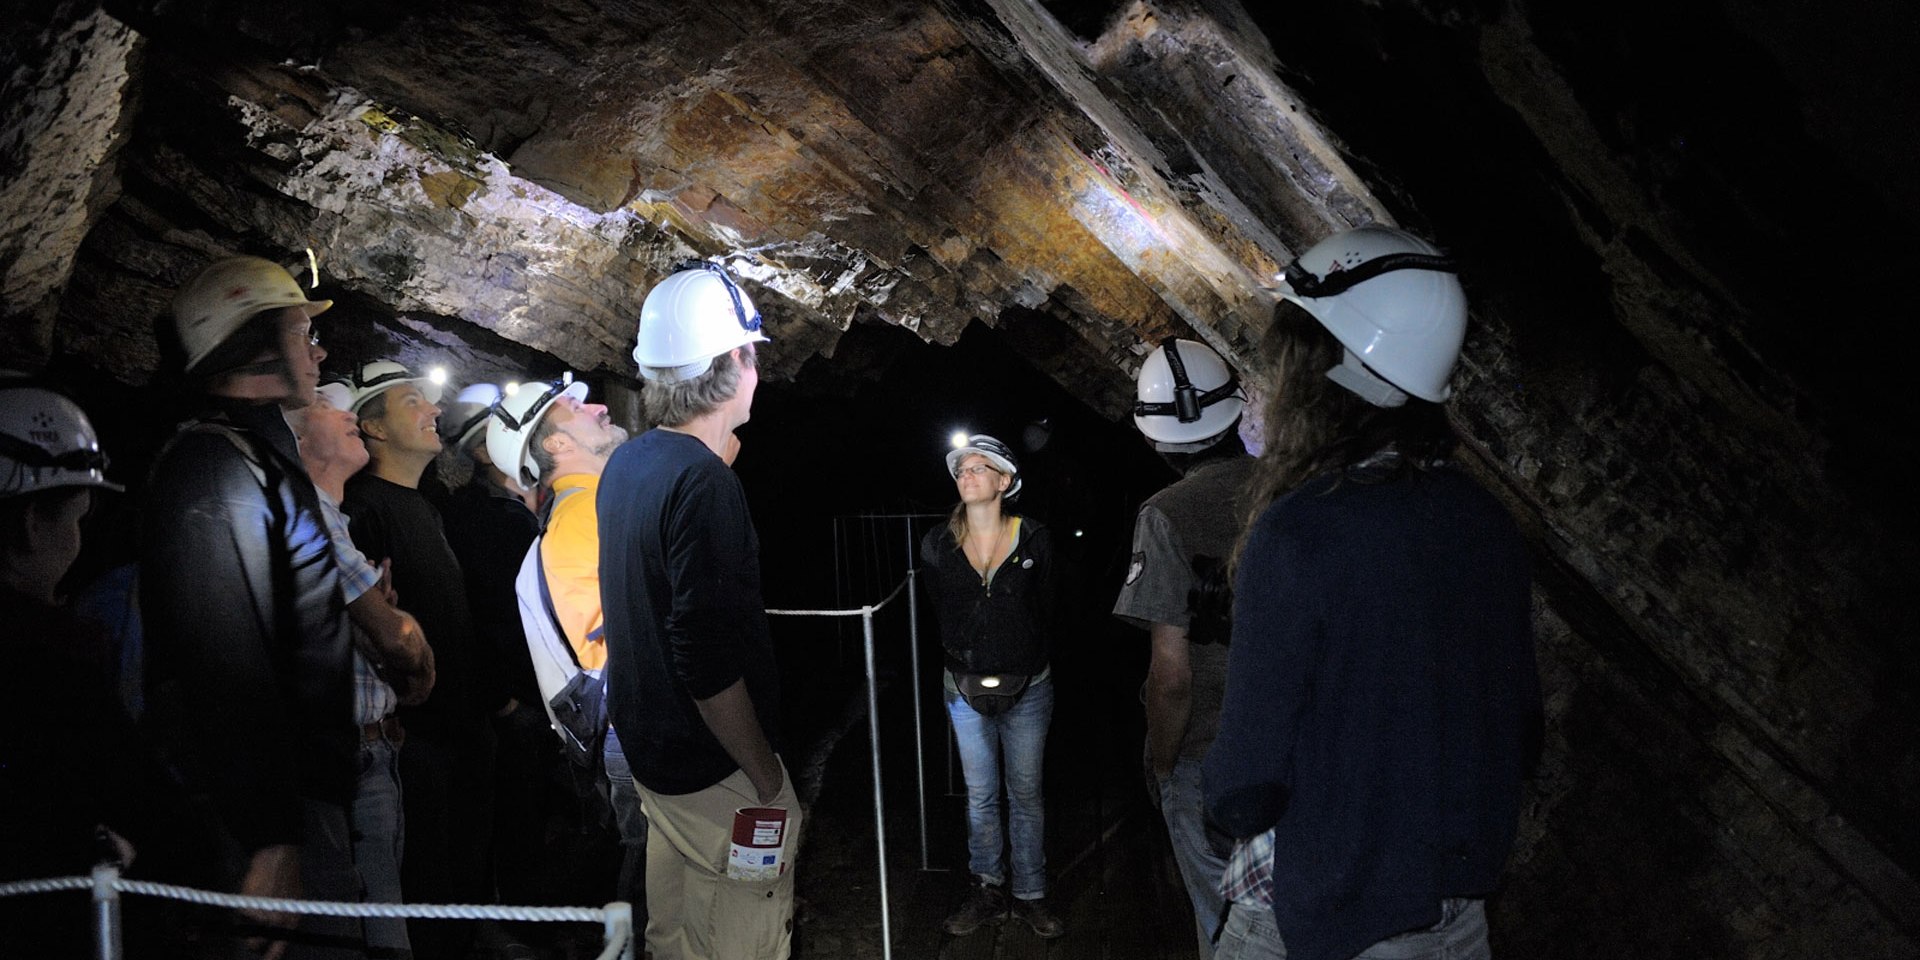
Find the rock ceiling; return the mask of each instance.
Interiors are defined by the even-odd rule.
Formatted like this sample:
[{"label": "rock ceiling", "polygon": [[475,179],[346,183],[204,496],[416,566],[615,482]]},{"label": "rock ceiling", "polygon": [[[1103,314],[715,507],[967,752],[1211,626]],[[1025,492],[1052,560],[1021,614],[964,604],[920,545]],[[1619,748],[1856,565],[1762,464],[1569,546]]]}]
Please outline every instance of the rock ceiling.
[{"label": "rock ceiling", "polygon": [[138,386],[158,367],[149,328],[172,287],[212,254],[233,249],[318,258],[325,291],[365,324],[359,349],[453,358],[474,379],[555,363],[622,377],[643,292],[684,257],[725,257],[770,317],[772,375],[791,378],[855,322],[887,322],[948,344],[969,324],[1059,323],[1067,348],[1027,358],[1109,417],[1121,412],[1140,356],[1171,333],[1205,339],[1251,373],[1276,269],[1309,242],[1350,223],[1400,221],[1459,253],[1477,311],[1452,406],[1473,464],[1523,519],[1540,554],[1543,649],[1555,736],[1530,812],[1512,908],[1545,910],[1585,936],[1610,924],[1555,896],[1599,883],[1693,905],[1592,940],[1617,954],[1805,956],[1839,935],[1868,955],[1903,955],[1920,929],[1916,656],[1909,612],[1914,515],[1887,464],[1910,462],[1915,439],[1911,376],[1884,329],[1920,232],[1920,184],[1911,164],[1920,25],[1906,4],[1859,2],[1842,19],[1812,5],[1749,2],[1585,5],[1496,0],[1243,9],[1227,0],[951,0],[278,4],[62,3],[10,33],[0,120],[0,304],[6,357],[33,364],[64,358]]}]

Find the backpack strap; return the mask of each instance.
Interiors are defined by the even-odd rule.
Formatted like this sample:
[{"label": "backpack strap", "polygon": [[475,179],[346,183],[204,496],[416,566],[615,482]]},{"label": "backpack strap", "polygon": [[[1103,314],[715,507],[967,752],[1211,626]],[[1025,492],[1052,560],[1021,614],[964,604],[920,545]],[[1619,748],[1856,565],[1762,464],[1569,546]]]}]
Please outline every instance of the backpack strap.
[{"label": "backpack strap", "polygon": [[563,641],[574,661],[576,669],[580,668],[577,655],[573,653],[571,644],[567,639],[553,603],[547,577],[544,570],[543,550],[545,533],[558,504],[569,496],[581,492],[582,488],[574,487],[559,493],[547,503],[541,521],[541,533],[533,545],[537,576],[542,604],[556,635]]}]

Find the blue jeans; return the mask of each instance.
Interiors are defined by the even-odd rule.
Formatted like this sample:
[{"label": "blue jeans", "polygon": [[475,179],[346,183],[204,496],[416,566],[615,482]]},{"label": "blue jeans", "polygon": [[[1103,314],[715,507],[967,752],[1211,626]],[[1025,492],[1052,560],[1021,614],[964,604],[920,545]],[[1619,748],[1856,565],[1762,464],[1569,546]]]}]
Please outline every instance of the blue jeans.
[{"label": "blue jeans", "polygon": [[[401,860],[404,837],[403,805],[398,766],[398,747],[385,737],[363,742],[359,750],[358,782],[350,813],[353,860],[365,889],[367,903],[402,903]],[[370,957],[403,957],[411,954],[405,919],[400,918],[367,918],[363,922]]]},{"label": "blue jeans", "polygon": [[1176,762],[1172,775],[1158,784],[1161,812],[1167,826],[1178,866],[1195,913],[1200,958],[1212,957],[1214,940],[1220,928],[1225,901],[1219,891],[1220,880],[1226,869],[1226,856],[1210,842],[1205,827],[1201,787],[1201,762],[1181,757]]},{"label": "blue jeans", "polygon": [[[1441,902],[1442,919],[1430,928],[1405,932],[1376,943],[1356,956],[1355,960],[1491,960],[1483,900],[1449,899]],[[1217,943],[1215,960],[1283,960],[1287,956],[1271,908],[1235,902]]]},{"label": "blue jeans", "polygon": [[603,749],[603,763],[623,853],[618,885],[618,897],[631,905],[634,929],[644,932],[649,914],[646,899],[646,873],[648,824],[630,767],[616,732],[609,726]]},{"label": "blue jeans", "polygon": [[946,698],[967,785],[969,870],[984,882],[999,885],[1007,881],[1002,827],[1002,763],[1004,759],[1013,870],[1011,891],[1017,899],[1036,899],[1046,895],[1042,779],[1045,744],[1054,701],[1051,679],[1032,684],[1013,707],[996,718],[982,717],[962,697],[949,693]]}]

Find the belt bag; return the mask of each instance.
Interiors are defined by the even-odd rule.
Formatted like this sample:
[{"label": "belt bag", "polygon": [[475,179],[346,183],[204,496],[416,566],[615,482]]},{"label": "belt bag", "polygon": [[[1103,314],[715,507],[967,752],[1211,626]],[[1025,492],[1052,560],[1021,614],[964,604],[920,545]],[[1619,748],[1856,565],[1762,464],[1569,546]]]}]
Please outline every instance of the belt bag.
[{"label": "belt bag", "polygon": [[583,670],[575,674],[548,704],[567,755],[575,764],[590,768],[599,761],[608,723],[605,678]]},{"label": "belt bag", "polygon": [[1012,708],[1024,693],[1032,678],[1026,675],[961,673],[956,671],[954,677],[960,694],[974,711],[984,717],[997,717]]}]

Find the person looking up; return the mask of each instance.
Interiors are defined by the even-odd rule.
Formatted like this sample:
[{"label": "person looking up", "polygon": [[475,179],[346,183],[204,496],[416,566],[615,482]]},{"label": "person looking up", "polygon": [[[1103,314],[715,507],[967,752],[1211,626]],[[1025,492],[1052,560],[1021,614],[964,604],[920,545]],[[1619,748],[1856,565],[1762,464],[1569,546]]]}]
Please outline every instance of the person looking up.
[{"label": "person looking up", "polygon": [[[512,481],[541,491],[549,507],[539,547],[539,568],[546,580],[546,596],[575,664],[582,670],[604,678],[607,651],[601,593],[599,524],[596,503],[601,476],[614,450],[629,438],[626,430],[613,422],[606,405],[586,403],[587,387],[568,376],[548,384],[524,384],[513,396],[503,398],[486,428],[486,444],[494,464],[519,465]],[[648,915],[645,891],[646,819],[619,736],[609,724],[601,743],[598,771],[614,810],[623,852],[618,885],[619,898],[633,906],[636,929],[643,930]],[[549,700],[558,690],[539,699]]]},{"label": "person looking up", "polygon": [[[1044,939],[1063,936],[1066,927],[1046,900],[1043,769],[1054,698],[1049,662],[1054,587],[1051,536],[1041,523],[1003,510],[1004,500],[1018,494],[1022,479],[1009,447],[981,433],[945,456],[960,497],[948,523],[927,532],[919,547],[945,658],[945,702],[954,730],[967,787],[969,868],[974,881],[965,900],[942,924],[947,933],[959,936],[1012,914]],[[1012,860],[1010,875],[1003,840],[1003,763],[1006,824],[1010,833]]]},{"label": "person looking up", "polygon": [[[496,737],[490,718],[511,712],[513,705],[501,682],[498,653],[486,649],[474,625],[463,570],[446,538],[441,515],[419,491],[420,478],[442,447],[438,427],[440,386],[384,359],[363,365],[352,378],[353,404],[369,459],[368,466],[346,483],[344,504],[354,544],[375,564],[388,563],[397,604],[417,617],[434,654],[437,680],[426,702],[399,712],[406,736],[399,755],[405,820],[402,884],[406,901],[437,903],[492,903],[490,869]],[[464,957],[478,932],[471,921],[410,921],[408,937],[421,960]]]},{"label": "person looking up", "polygon": [[[396,712],[400,705],[418,705],[429,695],[434,679],[432,652],[415,618],[394,606],[388,578],[353,545],[348,521],[340,506],[346,481],[366,465],[368,458],[351,405],[351,388],[338,382],[321,385],[312,404],[288,411],[287,419],[299,443],[300,456],[317,491],[353,625],[354,721],[361,731],[356,788],[350,811],[353,856],[369,902],[402,903],[401,870],[404,828],[398,760],[402,736]],[[405,957],[412,952],[404,919],[379,917],[363,920],[371,957]]]},{"label": "person looking up", "polygon": [[[706,264],[671,274],[652,289],[643,304],[633,357],[645,382],[643,398],[653,428],[617,447],[603,472],[598,495],[600,570],[608,653],[607,686],[611,717],[648,815],[646,942],[656,960],[780,960],[791,953],[794,875],[804,814],[780,757],[779,683],[762,595],[758,539],[740,482],[728,465],[734,431],[749,420],[758,380],[755,345],[766,340],[751,300],[719,266]],[[731,839],[741,827],[763,839],[751,855],[732,856]]]},{"label": "person looking up", "polygon": [[[139,589],[147,647],[147,709],[143,717],[191,794],[209,810],[230,839],[219,847],[224,888],[248,895],[358,901],[362,888],[347,841],[358,734],[352,722],[351,627],[317,496],[282,411],[312,403],[323,357],[311,320],[332,304],[308,299],[286,270],[269,260],[244,256],[219,259],[191,277],[173,298],[172,313],[187,384],[203,408],[161,451],[150,474],[141,541]],[[286,944],[289,956],[356,956],[364,949],[359,920],[240,912],[249,928],[225,931],[236,943],[252,933]]]},{"label": "person looking up", "polygon": [[1229,839],[1206,826],[1201,793],[1201,763],[1217,729],[1226,676],[1230,612],[1225,569],[1245,520],[1240,493],[1255,465],[1235,431],[1247,401],[1234,373],[1216,353],[1197,341],[1171,339],[1151,352],[1138,373],[1134,422],[1140,432],[1182,473],[1181,479],[1145,501],[1136,517],[1131,563],[1112,612],[1149,632],[1150,661],[1143,693],[1147,731],[1145,758],[1150,790],[1166,824],[1179,870],[1195,913],[1200,959],[1210,958],[1225,907],[1218,884],[1226,865]]},{"label": "person looking up", "polygon": [[1484,900],[1494,889],[1517,830],[1522,779],[1538,754],[1543,715],[1531,626],[1531,593],[1526,546],[1502,506],[1448,459],[1455,441],[1442,407],[1468,319],[1454,262],[1427,242],[1395,228],[1371,226],[1340,233],[1313,246],[1290,266],[1264,347],[1275,358],[1264,428],[1267,441],[1248,490],[1250,521],[1237,557],[1227,681],[1218,734],[1202,766],[1208,815],[1237,840],[1222,886],[1231,906],[1216,949],[1219,960],[1489,956]]}]

